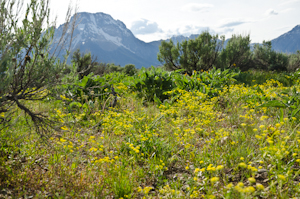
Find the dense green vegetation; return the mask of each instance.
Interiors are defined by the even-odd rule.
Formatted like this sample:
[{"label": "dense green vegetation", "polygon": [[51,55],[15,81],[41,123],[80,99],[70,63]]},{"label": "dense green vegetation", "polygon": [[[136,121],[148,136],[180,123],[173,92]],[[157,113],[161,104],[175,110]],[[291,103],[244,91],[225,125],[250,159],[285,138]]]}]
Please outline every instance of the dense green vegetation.
[{"label": "dense green vegetation", "polygon": [[175,70],[182,69],[190,75],[193,71],[208,70],[214,66],[218,68],[226,69],[231,68],[237,68],[243,71],[246,71],[250,69],[257,69],[267,71],[286,71],[293,72],[300,68],[300,51],[295,54],[288,55],[283,53],[272,50],[272,46],[271,42],[263,41],[263,45],[255,44],[252,51],[250,47],[250,36],[234,35],[229,39],[225,48],[223,46],[225,38],[222,35],[218,41],[219,35],[211,35],[207,32],[203,32],[194,40],[184,41],[180,43],[174,44],[172,40],[168,41],[162,41],[159,49],[158,60],[169,70]]},{"label": "dense green vegetation", "polygon": [[[222,48],[217,41],[218,36],[214,36],[204,33],[195,40],[187,41],[176,45],[171,42],[162,42],[159,58],[165,65],[161,67],[142,68],[138,70],[132,65],[121,66],[97,63],[91,54],[83,54],[77,51],[71,55],[72,61],[71,65],[58,61],[46,53],[53,31],[42,34],[41,24],[48,12],[43,12],[23,21],[23,26],[19,27],[12,22],[8,1],[2,1],[0,24],[7,24],[6,28],[1,28],[0,74],[0,198],[262,198],[285,198],[300,197],[300,91],[299,54],[287,55],[272,51],[270,43],[266,42],[261,46],[254,46],[254,52],[250,51],[249,37],[235,36],[228,43],[226,48]],[[39,10],[45,11],[43,1],[32,1],[27,12],[35,13]]]},{"label": "dense green vegetation", "polygon": [[[50,97],[40,101],[26,102],[27,106],[47,116],[52,120],[61,122],[60,129],[51,132],[50,138],[45,142],[27,124],[32,125],[29,116],[18,110],[13,115],[13,125],[1,130],[1,187],[3,196],[19,197],[32,196],[39,198],[50,197],[59,198],[71,197],[86,198],[113,196],[119,198],[161,197],[166,198],[249,198],[258,197],[275,198],[299,197],[299,164],[300,160],[299,149],[300,131],[299,127],[300,111],[300,98],[299,73],[287,74],[256,71],[240,72],[229,70],[212,69],[206,72],[196,72],[191,76],[158,68],[140,70],[132,76],[118,72],[110,73],[101,77],[89,75],[71,85],[67,84],[60,86],[62,95],[59,100]],[[110,106],[113,100],[112,87],[118,95],[116,107]]]}]

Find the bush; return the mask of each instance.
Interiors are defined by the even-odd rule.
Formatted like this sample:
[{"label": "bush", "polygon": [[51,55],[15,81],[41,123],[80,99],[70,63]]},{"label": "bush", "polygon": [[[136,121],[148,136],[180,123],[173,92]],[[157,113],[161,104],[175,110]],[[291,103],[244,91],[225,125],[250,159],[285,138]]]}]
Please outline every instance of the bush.
[{"label": "bush", "polygon": [[272,51],[272,46],[270,40],[269,42],[263,41],[262,45],[257,44],[254,46],[253,57],[254,65],[255,63],[256,68],[264,70],[279,71],[285,71],[287,70],[288,62],[288,56],[282,53],[277,52],[273,50]]},{"label": "bush", "polygon": [[171,72],[165,71],[161,68],[155,68],[152,66],[149,70],[142,68],[139,72],[139,73],[129,79],[129,80],[126,84],[134,91],[138,93],[138,97],[143,98],[147,101],[152,101],[162,102],[166,99],[168,99],[168,95],[164,93],[171,90],[175,87],[175,83],[173,81],[173,77]]},{"label": "bush", "polygon": [[77,71],[79,79],[81,79],[85,76],[86,76],[91,73],[93,68],[94,68],[97,63],[95,58],[90,54],[92,53],[80,53],[80,49],[78,49],[73,53],[72,57],[71,62],[75,64],[77,68]]},{"label": "bush", "polygon": [[131,64],[127,64],[126,66],[125,64],[124,70],[123,68],[124,73],[130,76],[132,76],[137,72],[137,68],[136,70],[135,65]]},{"label": "bush", "polygon": [[300,66],[300,51],[298,50],[296,54],[293,54],[289,55],[288,71],[293,72],[297,70],[299,70]]},{"label": "bush", "polygon": [[231,68],[236,67],[242,70],[248,70],[250,67],[251,52],[250,49],[250,36],[248,35],[244,37],[241,35],[232,35],[232,37],[228,42],[225,49],[223,49],[220,56],[220,60],[219,67],[226,68]]},{"label": "bush", "polygon": [[111,64],[107,64],[106,73],[119,72],[123,72],[123,68],[119,65],[116,65],[112,63]]},{"label": "bush", "polygon": [[184,69],[187,73],[191,75],[195,69],[197,71],[203,70],[207,70],[211,68],[215,65],[219,55],[219,51],[221,50],[224,39],[220,43],[218,40],[218,35],[213,36],[208,33],[210,32],[204,32],[193,40],[186,40],[180,43],[175,46],[172,40],[168,42],[163,40],[159,48],[158,60],[165,65],[168,70]]},{"label": "bush", "polygon": [[244,84],[248,86],[260,85],[266,83],[268,79],[269,80],[272,79],[277,81],[283,84],[283,86],[293,86],[296,82],[298,78],[298,76],[296,73],[290,76],[287,73],[283,72],[270,71],[254,70],[247,70],[249,71],[242,72],[234,78],[236,79],[238,84]]},{"label": "bush", "polygon": [[203,72],[198,72],[194,71],[192,75],[192,76],[178,74],[174,73],[174,80],[176,85],[178,89],[189,91],[189,92],[197,90],[203,93],[208,94],[208,96],[213,97],[217,96],[218,94],[218,90],[222,90],[223,88],[233,84],[233,83],[237,80],[233,78],[238,75],[240,71],[235,72],[231,69],[222,70],[220,69],[216,69],[214,66],[211,70]]},{"label": "bush", "polygon": [[101,76],[105,74],[107,70],[108,67],[106,63],[97,63],[91,70],[92,73],[97,76],[97,75]]}]

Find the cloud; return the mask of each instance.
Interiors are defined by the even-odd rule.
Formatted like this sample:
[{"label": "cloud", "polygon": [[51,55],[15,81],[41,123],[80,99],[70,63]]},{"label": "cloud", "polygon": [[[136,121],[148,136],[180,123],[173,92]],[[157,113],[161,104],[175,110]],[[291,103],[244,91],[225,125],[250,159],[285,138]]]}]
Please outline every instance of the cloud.
[{"label": "cloud", "polygon": [[234,31],[234,28],[225,28],[217,33],[221,34],[219,35],[231,33]]},{"label": "cloud", "polygon": [[201,4],[195,3],[191,3],[186,5],[182,8],[183,11],[190,12],[207,12],[209,8],[211,8],[215,6],[211,4]]},{"label": "cloud", "polygon": [[144,19],[140,19],[142,20],[135,21],[132,23],[131,30],[133,33],[134,34],[143,34],[141,35],[148,34],[152,34],[157,32],[161,32],[163,31],[159,28],[157,23],[156,22],[152,22],[148,20]]},{"label": "cloud", "polygon": [[291,26],[281,26],[283,27],[279,27],[274,30],[278,31],[286,31],[291,29]]},{"label": "cloud", "polygon": [[282,6],[294,3],[299,2],[300,0],[287,0],[289,1],[285,0],[284,1],[284,2],[279,4],[279,6]]},{"label": "cloud", "polygon": [[278,15],[278,11],[275,10],[271,8],[272,9],[268,9],[265,13],[265,15]]},{"label": "cloud", "polygon": [[189,36],[193,34],[199,34],[203,32],[204,31],[208,31],[212,34],[215,32],[212,30],[207,26],[188,25],[183,25],[185,26],[180,26],[180,28],[176,28],[175,30],[170,30],[168,31],[170,36],[177,35]]},{"label": "cloud", "polygon": [[228,28],[240,25],[242,24],[251,22],[251,20],[242,19],[238,19],[229,18],[221,20],[221,25],[218,27],[223,28]]}]

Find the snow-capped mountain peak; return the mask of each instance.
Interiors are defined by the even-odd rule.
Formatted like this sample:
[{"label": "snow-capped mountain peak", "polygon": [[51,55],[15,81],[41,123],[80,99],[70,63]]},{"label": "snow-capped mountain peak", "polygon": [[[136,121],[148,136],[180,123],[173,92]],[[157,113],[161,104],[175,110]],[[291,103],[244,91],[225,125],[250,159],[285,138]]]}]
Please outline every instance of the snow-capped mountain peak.
[{"label": "snow-capped mountain peak", "polygon": [[[98,57],[98,61],[105,62],[113,62],[122,65],[131,63],[137,65],[137,67],[146,66],[143,64],[150,64],[149,60],[144,60],[152,56],[151,61],[153,63],[159,64],[156,58],[156,50],[149,50],[155,47],[148,45],[144,42],[136,38],[123,22],[113,19],[110,15],[103,13],[94,13],[80,12],[76,20],[76,27],[73,34],[74,36],[71,47],[71,53],[80,48],[81,52],[90,52]],[[55,35],[57,35],[56,40],[58,40],[63,30],[63,24],[56,31]],[[117,62],[114,60],[117,56],[122,61]],[[71,19],[71,24],[74,19],[74,15]]]}]

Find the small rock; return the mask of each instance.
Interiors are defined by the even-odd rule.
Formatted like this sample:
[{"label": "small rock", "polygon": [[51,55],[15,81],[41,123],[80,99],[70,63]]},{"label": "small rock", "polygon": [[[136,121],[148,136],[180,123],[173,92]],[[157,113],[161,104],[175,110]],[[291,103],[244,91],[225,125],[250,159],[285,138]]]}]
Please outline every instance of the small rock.
[{"label": "small rock", "polygon": [[258,169],[258,173],[264,173],[269,171],[266,169]]},{"label": "small rock", "polygon": [[182,188],[183,191],[186,191],[190,188],[189,185],[184,185]]}]

